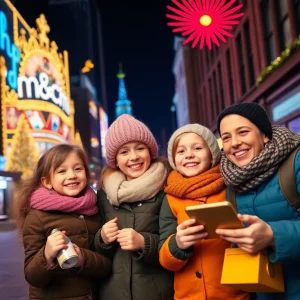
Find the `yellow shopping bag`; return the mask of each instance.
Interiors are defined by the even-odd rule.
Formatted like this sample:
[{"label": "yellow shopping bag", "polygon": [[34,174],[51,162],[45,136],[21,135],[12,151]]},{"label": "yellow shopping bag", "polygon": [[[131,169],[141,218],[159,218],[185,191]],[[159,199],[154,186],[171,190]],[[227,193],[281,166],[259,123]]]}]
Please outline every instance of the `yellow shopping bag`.
[{"label": "yellow shopping bag", "polygon": [[281,263],[270,263],[268,259],[266,251],[262,251],[256,254],[250,254],[238,248],[229,248],[225,250],[225,254],[221,279],[221,284],[233,286],[234,287],[249,292],[284,292],[284,283]]}]

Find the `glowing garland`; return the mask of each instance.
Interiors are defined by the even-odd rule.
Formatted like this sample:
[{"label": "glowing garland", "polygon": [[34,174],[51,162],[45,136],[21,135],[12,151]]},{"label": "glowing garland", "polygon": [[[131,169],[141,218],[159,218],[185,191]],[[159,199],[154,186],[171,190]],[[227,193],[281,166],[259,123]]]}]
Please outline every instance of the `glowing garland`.
[{"label": "glowing garland", "polygon": [[240,23],[236,19],[241,18],[245,13],[234,13],[243,7],[243,3],[230,8],[236,0],[227,1],[225,0],[171,0],[178,7],[167,6],[167,8],[175,14],[168,14],[165,16],[175,21],[166,23],[169,26],[176,27],[172,32],[180,32],[182,36],[188,36],[183,43],[184,45],[192,41],[192,49],[199,43],[200,49],[203,49],[205,43],[210,51],[212,48],[212,43],[220,47],[219,39],[226,44],[227,41],[225,37],[234,37],[229,31],[232,30],[233,26]]},{"label": "glowing garland", "polygon": [[298,49],[300,49],[300,35],[299,35],[294,42],[290,45],[283,51],[281,53],[275,60],[273,60],[271,64],[262,71],[260,75],[257,79],[257,84],[259,84],[263,81],[277,68],[285,61],[290,57],[292,53]]}]

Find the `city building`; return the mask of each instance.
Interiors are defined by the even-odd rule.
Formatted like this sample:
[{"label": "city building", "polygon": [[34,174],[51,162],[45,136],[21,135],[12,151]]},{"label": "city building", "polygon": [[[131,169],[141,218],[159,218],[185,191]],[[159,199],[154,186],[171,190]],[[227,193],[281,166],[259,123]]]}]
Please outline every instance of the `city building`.
[{"label": "city building", "polygon": [[132,115],[132,111],[131,102],[128,98],[125,83],[125,74],[122,69],[122,65],[120,64],[119,72],[117,73],[117,77],[119,80],[119,84],[118,99],[116,102],[116,118],[123,114],[128,114]]},{"label": "city building", "polygon": [[[217,135],[216,120],[219,113],[225,108],[235,103],[248,102],[257,102],[265,108],[272,122],[288,127],[295,132],[300,133],[300,0],[262,0],[258,1],[242,0],[244,14],[239,25],[235,25],[233,32],[234,37],[228,39],[226,44],[222,43],[220,47],[214,46],[212,50],[187,49],[183,47],[185,65],[183,69],[185,73],[186,88],[191,97],[176,98],[177,106],[183,105],[180,101],[187,102],[188,119],[184,122],[198,122],[210,128]],[[176,72],[175,78],[180,78],[180,67]],[[183,79],[178,80],[176,85],[178,90]]]}]

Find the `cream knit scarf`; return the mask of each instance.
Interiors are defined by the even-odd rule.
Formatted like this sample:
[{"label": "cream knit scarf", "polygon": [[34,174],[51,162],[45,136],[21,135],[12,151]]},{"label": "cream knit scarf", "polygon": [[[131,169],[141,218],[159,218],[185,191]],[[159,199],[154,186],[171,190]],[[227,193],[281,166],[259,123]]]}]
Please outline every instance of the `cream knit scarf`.
[{"label": "cream knit scarf", "polygon": [[109,202],[113,205],[118,206],[122,203],[131,203],[143,200],[148,200],[155,196],[163,187],[168,172],[166,168],[162,162],[153,162],[150,167],[144,174],[137,178],[127,181],[125,175],[121,171],[117,170],[113,172],[108,175],[103,180],[103,188],[107,195]]}]

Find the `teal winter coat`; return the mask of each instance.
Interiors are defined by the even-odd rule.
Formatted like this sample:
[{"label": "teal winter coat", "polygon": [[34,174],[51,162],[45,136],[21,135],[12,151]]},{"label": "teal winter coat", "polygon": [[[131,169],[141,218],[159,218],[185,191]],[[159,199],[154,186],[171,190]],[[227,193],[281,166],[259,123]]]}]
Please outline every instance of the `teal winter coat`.
[{"label": "teal winter coat", "polygon": [[[269,251],[269,260],[273,262],[281,261],[283,265],[283,269],[285,288],[285,293],[257,293],[257,300],[300,300],[300,216],[297,212],[288,202],[284,197],[279,186],[278,170],[274,175],[261,184],[255,191],[244,193],[237,193],[236,197],[238,212],[242,214],[256,215],[270,225],[274,234],[274,250]],[[296,156],[294,169],[298,191],[300,194],[300,150]]]}]

